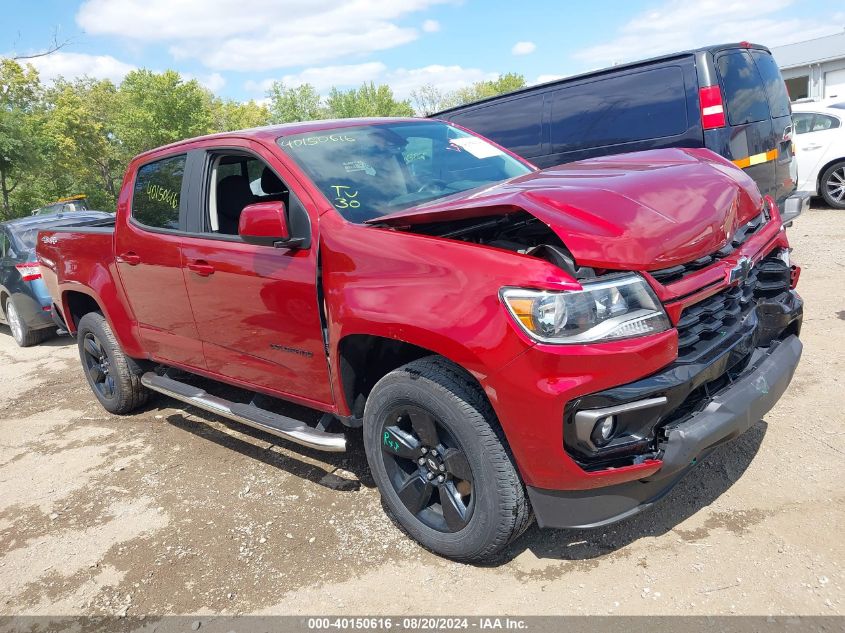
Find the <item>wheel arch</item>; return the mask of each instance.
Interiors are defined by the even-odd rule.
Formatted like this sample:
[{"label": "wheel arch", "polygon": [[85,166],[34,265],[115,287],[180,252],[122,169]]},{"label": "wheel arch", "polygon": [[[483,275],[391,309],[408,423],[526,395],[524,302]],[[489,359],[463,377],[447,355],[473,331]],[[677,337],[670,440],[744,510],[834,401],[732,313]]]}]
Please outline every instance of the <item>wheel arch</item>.
[{"label": "wheel arch", "polygon": [[822,178],[825,173],[829,168],[838,163],[845,163],[845,156],[840,156],[830,160],[823,165],[819,168],[817,177],[816,182],[816,187],[817,195],[822,196]]},{"label": "wheel arch", "polygon": [[364,405],[374,385],[386,374],[414,360],[428,356],[437,356],[444,359],[466,374],[484,395],[487,396],[478,378],[461,363],[442,352],[399,339],[370,334],[348,334],[340,340],[337,349],[338,370],[337,375],[342,393],[342,397],[353,417],[362,417]]},{"label": "wheel arch", "polygon": [[101,312],[107,320],[108,315],[98,300],[93,294],[77,290],[65,290],[62,295],[62,309],[64,320],[72,333],[76,332],[80,320],[87,314],[91,312]]}]

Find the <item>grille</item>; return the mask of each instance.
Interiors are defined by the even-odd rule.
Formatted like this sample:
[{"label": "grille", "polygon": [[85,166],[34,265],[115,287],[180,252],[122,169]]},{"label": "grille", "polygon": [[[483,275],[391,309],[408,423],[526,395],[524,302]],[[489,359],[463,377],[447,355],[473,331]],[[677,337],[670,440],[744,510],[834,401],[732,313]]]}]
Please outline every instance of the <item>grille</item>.
[{"label": "grille", "polygon": [[770,256],[752,268],[747,278],[743,281],[684,309],[677,324],[679,340],[678,361],[683,362],[695,362],[732,338],[739,329],[745,316],[756,304],[757,300],[774,297],[790,288],[790,268],[778,258]]},{"label": "grille", "polygon": [[662,284],[673,283],[696,271],[706,267],[721,259],[728,256],[765,225],[768,219],[768,212],[764,210],[745,225],[736,231],[732,239],[720,249],[711,254],[684,264],[649,272],[653,277]]}]

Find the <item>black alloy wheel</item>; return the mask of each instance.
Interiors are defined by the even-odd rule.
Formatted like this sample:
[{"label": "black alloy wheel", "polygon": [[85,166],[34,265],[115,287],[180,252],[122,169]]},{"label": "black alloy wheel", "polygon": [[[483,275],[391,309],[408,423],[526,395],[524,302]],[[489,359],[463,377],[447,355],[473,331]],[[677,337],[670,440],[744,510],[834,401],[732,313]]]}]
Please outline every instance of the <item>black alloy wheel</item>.
[{"label": "black alloy wheel", "polygon": [[91,384],[103,398],[110,399],[114,398],[115,392],[115,380],[111,370],[111,363],[107,353],[97,336],[92,332],[87,332],[83,340],[83,358],[85,369],[90,379]]},{"label": "black alloy wheel", "polygon": [[396,407],[387,415],[383,426],[381,447],[386,470],[395,491],[406,508],[424,524],[441,532],[457,532],[465,528],[473,513],[473,475],[465,454],[452,434],[430,413],[414,405]]}]

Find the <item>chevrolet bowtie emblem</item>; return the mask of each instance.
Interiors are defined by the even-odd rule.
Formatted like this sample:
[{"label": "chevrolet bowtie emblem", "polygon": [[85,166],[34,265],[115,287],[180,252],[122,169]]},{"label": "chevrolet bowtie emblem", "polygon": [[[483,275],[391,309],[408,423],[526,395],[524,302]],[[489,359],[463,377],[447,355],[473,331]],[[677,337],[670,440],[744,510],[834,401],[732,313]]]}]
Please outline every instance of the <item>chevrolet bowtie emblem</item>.
[{"label": "chevrolet bowtie emblem", "polygon": [[751,259],[747,257],[741,257],[737,264],[730,270],[729,281],[732,284],[739,281],[745,281],[748,277],[753,265]]}]

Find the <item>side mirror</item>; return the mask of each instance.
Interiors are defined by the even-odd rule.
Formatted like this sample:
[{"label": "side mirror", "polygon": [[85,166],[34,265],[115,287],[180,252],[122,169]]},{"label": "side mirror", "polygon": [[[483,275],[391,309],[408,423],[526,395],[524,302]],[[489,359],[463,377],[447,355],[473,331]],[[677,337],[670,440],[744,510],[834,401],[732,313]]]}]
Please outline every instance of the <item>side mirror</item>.
[{"label": "side mirror", "polygon": [[285,204],[279,200],[270,202],[261,202],[248,205],[243,209],[240,215],[238,233],[245,243],[257,245],[273,246],[280,248],[298,248],[304,243],[304,238],[291,238],[289,229]]}]

